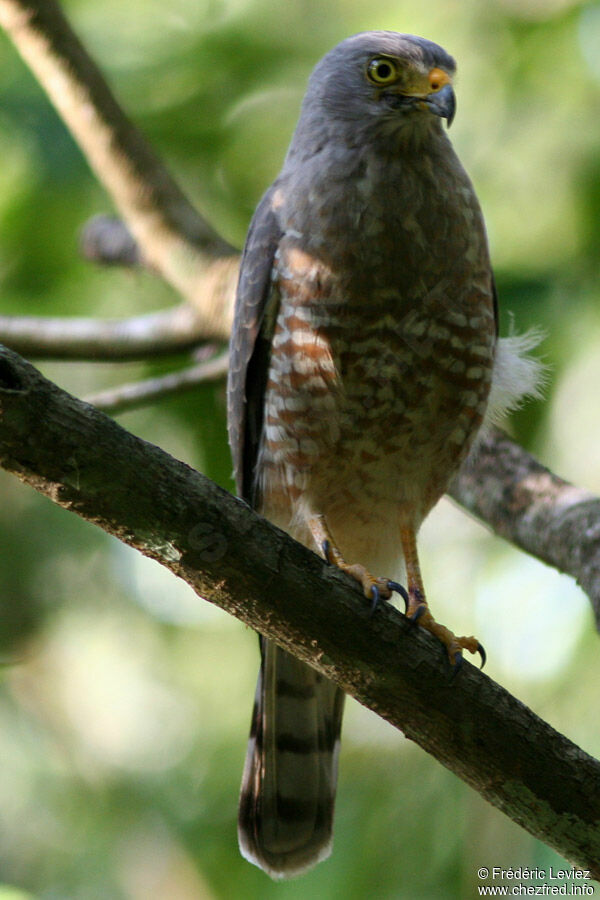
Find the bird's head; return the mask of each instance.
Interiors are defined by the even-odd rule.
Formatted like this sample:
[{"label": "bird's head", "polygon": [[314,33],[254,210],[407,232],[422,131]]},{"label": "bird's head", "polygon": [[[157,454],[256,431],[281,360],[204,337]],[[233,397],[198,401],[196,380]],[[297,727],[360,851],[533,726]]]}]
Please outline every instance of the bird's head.
[{"label": "bird's head", "polygon": [[455,71],[455,61],[440,45],[419,37],[383,31],[359,33],[341,42],[319,62],[311,75],[302,114],[347,125],[354,122],[359,130],[379,122],[395,128],[409,123],[427,125],[445,118],[449,127],[455,113],[455,98],[452,82]]}]

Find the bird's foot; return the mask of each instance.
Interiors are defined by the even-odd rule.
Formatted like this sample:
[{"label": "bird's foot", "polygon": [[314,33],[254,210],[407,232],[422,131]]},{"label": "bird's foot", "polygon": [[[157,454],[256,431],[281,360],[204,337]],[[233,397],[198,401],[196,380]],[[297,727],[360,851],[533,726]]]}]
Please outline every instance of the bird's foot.
[{"label": "bird's foot", "polygon": [[406,615],[410,622],[421,626],[437,638],[444,645],[454,675],[461,669],[464,649],[481,657],[481,669],[486,663],[486,654],[484,648],[474,636],[457,636],[446,627],[436,621],[430,611],[423,590],[417,556],[414,532],[408,530],[404,535],[403,546],[404,556],[407,568],[409,591],[396,582],[386,578],[374,576],[361,564],[348,564],[335,544],[322,514],[311,518],[310,526],[315,542],[321,548],[326,561],[348,574],[361,585],[365,597],[371,601],[371,614],[375,611],[380,601],[389,599],[395,591],[403,598],[406,608]]},{"label": "bird's foot", "polygon": [[462,665],[463,659],[463,650],[467,650],[473,654],[478,653],[482,659],[480,669],[484,667],[486,660],[486,653],[484,648],[474,636],[457,636],[445,626],[437,622],[431,613],[424,597],[418,589],[410,590],[406,613],[410,621],[419,625],[435,636],[445,646],[452,670],[456,674]]},{"label": "bird's foot", "polygon": [[403,599],[406,606],[408,603],[408,593],[404,587],[395,581],[379,576],[373,576],[365,567],[360,564],[349,564],[342,562],[338,567],[359,582],[363,590],[365,598],[371,601],[371,614],[374,613],[381,600],[389,600],[394,592],[398,593]]},{"label": "bird's foot", "polygon": [[361,585],[365,598],[371,601],[371,614],[375,611],[380,601],[389,599],[394,592],[398,593],[403,599],[407,608],[410,599],[407,590],[400,584],[387,578],[373,575],[361,564],[348,564],[331,538],[326,525],[322,516],[316,516],[311,524],[313,534],[320,545],[324,556],[327,561],[349,575]]}]

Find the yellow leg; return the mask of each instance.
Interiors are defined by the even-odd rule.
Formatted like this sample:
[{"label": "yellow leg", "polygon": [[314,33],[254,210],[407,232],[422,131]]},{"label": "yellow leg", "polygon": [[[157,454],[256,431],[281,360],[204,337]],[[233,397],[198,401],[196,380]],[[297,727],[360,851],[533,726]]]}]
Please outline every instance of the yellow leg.
[{"label": "yellow leg", "polygon": [[465,649],[472,653],[480,653],[482,660],[482,667],[485,662],[485,652],[482,646],[475,637],[457,637],[447,628],[435,621],[429,609],[424,592],[418,557],[415,531],[408,527],[400,527],[400,538],[407,572],[408,598],[406,615],[438,638],[446,648],[451,665],[456,669],[460,666],[462,659],[462,650]]},{"label": "yellow leg", "polygon": [[362,564],[348,564],[335,543],[323,515],[316,515],[309,520],[309,526],[316,544],[323,552],[328,562],[334,565],[354,578],[362,587],[365,597],[372,601],[373,610],[380,599],[389,599],[394,591],[398,592],[403,598],[406,604],[406,614],[408,618],[433,634],[445,647],[451,664],[455,671],[459,668],[462,662],[462,651],[465,649],[474,654],[479,652],[484,666],[486,657],[484,649],[475,637],[457,637],[447,628],[436,621],[431,614],[425,597],[419,563],[414,529],[403,525],[400,530],[400,538],[406,567],[408,591],[395,582],[383,577],[373,576]]},{"label": "yellow leg", "polygon": [[395,590],[402,595],[406,603],[408,603],[408,595],[403,587],[387,578],[374,576],[361,564],[348,564],[339,550],[333,539],[323,515],[316,515],[309,520],[309,526],[316,544],[323,552],[327,561],[348,574],[361,584],[365,597],[373,602],[373,609],[380,599],[389,599]]}]

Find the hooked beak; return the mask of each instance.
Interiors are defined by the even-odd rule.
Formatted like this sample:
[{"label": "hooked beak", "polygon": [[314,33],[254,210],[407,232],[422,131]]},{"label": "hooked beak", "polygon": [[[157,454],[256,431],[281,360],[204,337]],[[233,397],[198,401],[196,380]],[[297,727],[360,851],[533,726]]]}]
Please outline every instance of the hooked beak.
[{"label": "hooked beak", "polygon": [[447,127],[450,127],[454,118],[456,109],[456,100],[454,91],[452,85],[448,83],[439,90],[428,95],[424,102],[432,113],[447,120]]}]

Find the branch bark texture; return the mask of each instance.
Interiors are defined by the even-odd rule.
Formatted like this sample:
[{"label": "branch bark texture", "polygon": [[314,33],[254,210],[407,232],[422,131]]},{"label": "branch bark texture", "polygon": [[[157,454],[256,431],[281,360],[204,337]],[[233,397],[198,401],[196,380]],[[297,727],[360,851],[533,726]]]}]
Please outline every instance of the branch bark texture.
[{"label": "branch bark texture", "polygon": [[0,464],[32,487],[166,566],[206,598],[303,658],[402,731],[518,823],[578,865],[600,877],[600,765],[469,663],[452,679],[437,641],[408,623],[396,610],[384,604],[372,618],[359,590],[348,579],[197,472],[152,445],[131,435],[103,414],[59,389],[12,351],[0,349]]},{"label": "branch bark texture", "polygon": [[490,526],[492,530],[526,552],[574,577],[589,597],[593,607],[597,626],[600,631],[600,498],[556,476],[501,431],[494,429],[480,442],[479,451],[470,463],[464,466],[449,489],[451,496]]}]

